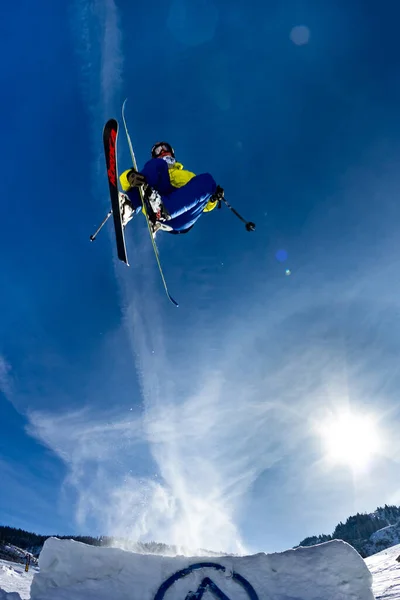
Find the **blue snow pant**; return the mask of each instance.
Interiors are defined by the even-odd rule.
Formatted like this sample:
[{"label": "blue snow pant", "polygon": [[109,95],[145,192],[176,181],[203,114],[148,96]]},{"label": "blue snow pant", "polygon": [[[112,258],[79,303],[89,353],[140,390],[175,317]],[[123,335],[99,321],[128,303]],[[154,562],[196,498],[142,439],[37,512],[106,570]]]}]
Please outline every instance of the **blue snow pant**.
[{"label": "blue snow pant", "polygon": [[[215,193],[217,185],[214,179],[210,174],[206,173],[198,175],[193,178],[186,184],[180,188],[173,188],[170,183],[168,172],[168,168],[162,170],[161,185],[157,185],[151,186],[159,192],[166,189],[173,190],[168,193],[161,194],[162,201],[171,218],[167,223],[173,230],[173,232],[182,233],[191,228],[201,215],[211,196]],[[135,210],[141,206],[140,196],[137,187],[126,192]]]},{"label": "blue snow pant", "polygon": [[167,223],[175,232],[183,232],[192,227],[201,215],[211,196],[215,193],[217,185],[213,177],[208,173],[204,173],[196,176],[190,180],[187,184],[182,187],[177,189],[168,195],[161,195],[162,201],[171,218]]}]

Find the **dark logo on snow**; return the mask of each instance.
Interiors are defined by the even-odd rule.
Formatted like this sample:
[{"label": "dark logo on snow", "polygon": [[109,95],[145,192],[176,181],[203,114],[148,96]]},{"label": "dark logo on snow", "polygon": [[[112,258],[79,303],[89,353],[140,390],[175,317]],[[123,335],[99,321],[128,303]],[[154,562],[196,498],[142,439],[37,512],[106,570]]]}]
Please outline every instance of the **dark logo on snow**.
[{"label": "dark logo on snow", "polygon": [[[163,600],[166,592],[175,582],[196,570],[203,569],[212,569],[223,573],[227,570],[223,565],[216,563],[205,562],[194,564],[177,572],[168,578],[160,587],[155,595],[154,600]],[[228,596],[214,583],[210,577],[205,576],[196,590],[188,590],[185,597],[181,600],[202,600],[204,593],[208,591],[218,600],[235,600]],[[248,600],[258,600],[258,597],[254,589],[246,579],[237,573],[233,572],[231,576],[231,580],[241,587],[247,594]]]},{"label": "dark logo on snow", "polygon": [[117,134],[115,130],[113,129],[110,134],[109,149],[109,159],[108,176],[111,183],[115,186],[117,185],[116,178],[116,140]]}]

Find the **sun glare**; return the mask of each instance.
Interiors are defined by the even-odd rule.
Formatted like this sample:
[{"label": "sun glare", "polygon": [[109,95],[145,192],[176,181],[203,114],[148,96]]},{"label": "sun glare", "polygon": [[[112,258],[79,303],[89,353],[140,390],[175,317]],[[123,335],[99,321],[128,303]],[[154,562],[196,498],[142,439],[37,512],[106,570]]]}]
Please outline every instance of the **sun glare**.
[{"label": "sun glare", "polygon": [[379,444],[378,433],[374,421],[370,416],[356,415],[349,412],[345,412],[328,419],[318,428],[326,450],[326,456],[330,462],[335,463],[345,464],[354,469],[365,469],[373,456],[378,452]]}]

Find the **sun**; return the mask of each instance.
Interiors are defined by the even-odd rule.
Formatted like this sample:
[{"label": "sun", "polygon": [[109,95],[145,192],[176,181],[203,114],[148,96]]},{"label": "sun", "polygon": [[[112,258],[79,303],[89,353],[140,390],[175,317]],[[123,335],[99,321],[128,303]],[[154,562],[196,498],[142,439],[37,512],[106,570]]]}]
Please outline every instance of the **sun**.
[{"label": "sun", "polygon": [[336,415],[333,415],[318,426],[318,431],[322,439],[325,449],[326,457],[332,464],[344,464],[356,470],[362,470],[366,468],[374,455],[376,455],[380,447],[378,431],[374,420],[370,415],[354,414],[348,410]]}]

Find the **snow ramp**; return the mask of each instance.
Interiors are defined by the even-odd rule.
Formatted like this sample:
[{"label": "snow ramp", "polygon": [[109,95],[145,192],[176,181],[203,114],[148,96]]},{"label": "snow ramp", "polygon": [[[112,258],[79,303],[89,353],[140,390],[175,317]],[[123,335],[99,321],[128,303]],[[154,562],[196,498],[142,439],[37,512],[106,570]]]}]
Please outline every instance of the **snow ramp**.
[{"label": "snow ramp", "polygon": [[339,600],[374,600],[371,588],[372,576],[364,561],[352,547],[345,543],[337,540],[311,547],[291,550],[282,553],[266,554],[262,553],[246,556],[197,557],[146,555],[129,552],[121,549],[89,546],[75,541],[49,538],[45,543],[39,559],[40,572],[35,574],[31,588],[31,600],[202,600]]}]

